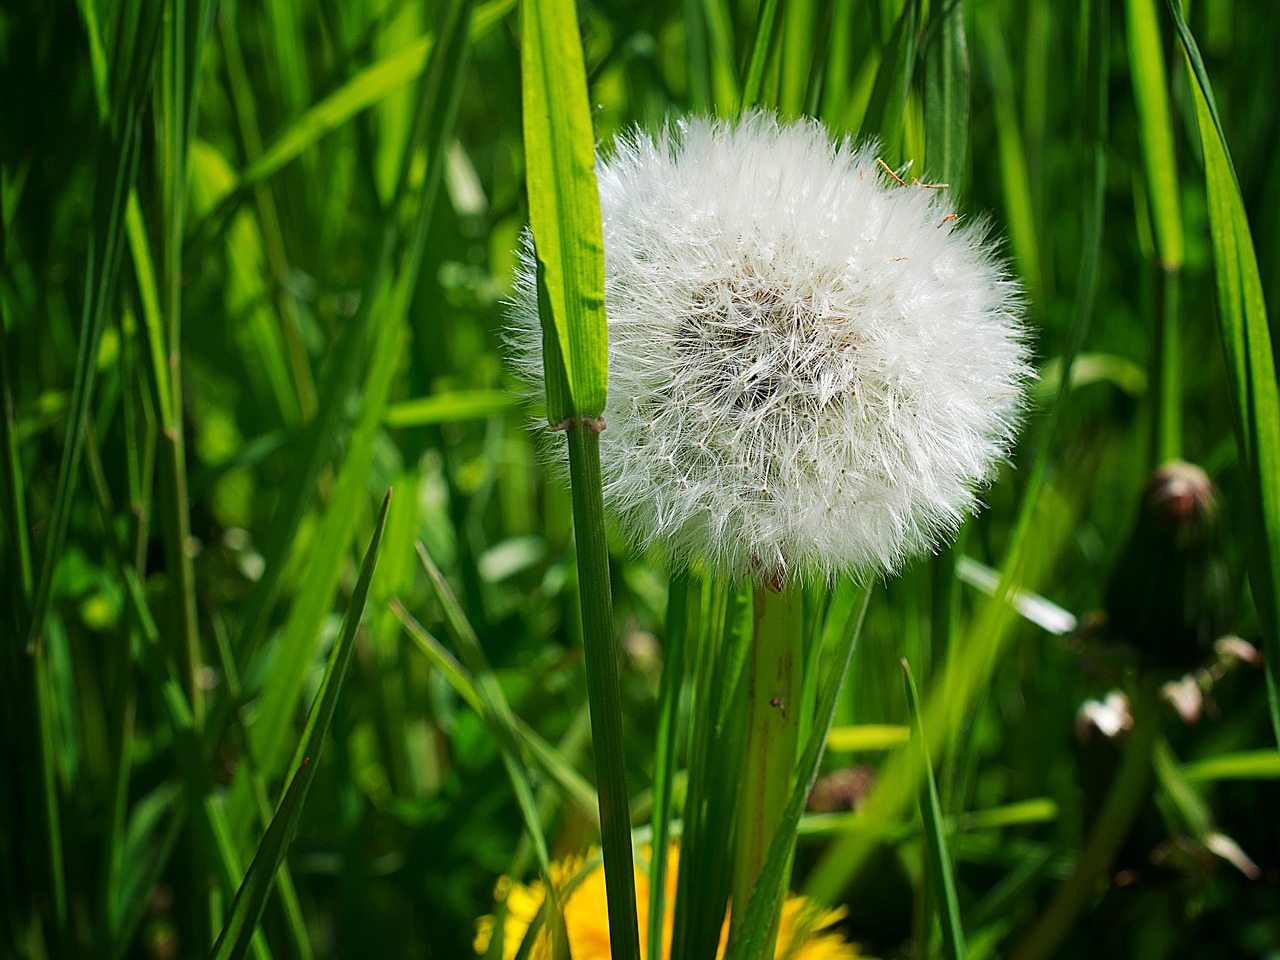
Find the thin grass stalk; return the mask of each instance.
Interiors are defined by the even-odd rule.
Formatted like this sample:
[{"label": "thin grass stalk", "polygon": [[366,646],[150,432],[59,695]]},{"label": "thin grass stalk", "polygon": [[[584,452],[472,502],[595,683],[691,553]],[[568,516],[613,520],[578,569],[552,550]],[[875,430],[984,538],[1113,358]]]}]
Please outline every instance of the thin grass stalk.
[{"label": "thin grass stalk", "polygon": [[598,428],[574,417],[567,430],[588,697],[596,766],[611,945],[615,959],[638,960],[640,955],[629,806],[616,639],[614,633],[608,554],[604,526],[604,511]]},{"label": "thin grass stalk", "polygon": [[1153,445],[1156,465],[1182,457],[1182,408],[1181,335],[1179,326],[1180,268],[1161,270],[1158,291],[1159,308],[1156,351],[1157,413],[1154,426],[1155,434]]},{"label": "thin grass stalk", "polygon": [[175,624],[174,638],[184,686],[198,730],[203,721],[203,693],[199,680],[201,658],[196,605],[196,592],[193,559],[188,548],[191,531],[185,451],[181,354],[182,256],[187,190],[186,166],[189,128],[187,85],[187,3],[170,2],[162,49],[162,81],[159,88],[162,121],[158,142],[163,218],[161,233],[162,295],[167,354],[170,407],[160,410],[163,427],[161,437],[165,521],[159,525],[164,533],[167,566],[171,577]]},{"label": "thin grass stalk", "polygon": [[[755,586],[745,763],[739,798],[732,893],[731,936],[739,931],[749,902],[789,800],[798,739],[802,677],[796,661],[802,660],[803,592],[798,585],[788,584],[777,591],[766,585]],[[764,955],[772,956],[782,900],[778,901],[769,928]]]}]

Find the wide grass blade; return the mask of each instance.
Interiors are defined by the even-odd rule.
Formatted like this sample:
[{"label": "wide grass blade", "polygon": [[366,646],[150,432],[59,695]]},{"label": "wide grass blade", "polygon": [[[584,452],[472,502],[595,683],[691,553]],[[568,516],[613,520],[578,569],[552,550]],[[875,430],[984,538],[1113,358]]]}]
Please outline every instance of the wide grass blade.
[{"label": "wide grass blade", "polygon": [[378,555],[391,495],[388,490],[379,513],[338,641],[331,652],[323,679],[311,708],[286,792],[231,905],[228,917],[210,956],[216,960],[244,957],[300,817],[303,805],[315,777],[316,763],[331,722],[351,657]]},{"label": "wide grass blade", "polygon": [[1232,392],[1236,437],[1243,462],[1256,535],[1250,539],[1250,583],[1263,628],[1273,734],[1280,740],[1280,479],[1280,399],[1270,330],[1256,254],[1245,208],[1203,60],[1177,3],[1168,3],[1186,56],[1204,159],[1209,221],[1217,285],[1219,330]]},{"label": "wide grass blade", "polygon": [[923,775],[920,780],[919,805],[924,827],[924,841],[929,867],[929,884],[934,902],[940,905],[942,914],[939,918],[945,955],[952,960],[964,960],[966,953],[965,939],[960,917],[958,900],[951,865],[944,820],[925,735],[919,697],[909,664],[904,658],[902,664],[918,762],[922,765]]},{"label": "wide grass blade", "polygon": [[562,379],[552,367],[557,357],[562,360],[566,397],[548,390],[548,422],[555,427],[572,416],[597,418],[604,409],[607,387],[607,334],[604,307],[603,238],[596,177],[594,144],[584,61],[575,6],[572,0],[527,0],[522,5],[521,73],[523,82],[524,140],[530,222],[537,256],[540,294],[545,289],[547,309],[540,310],[545,340],[553,339],[559,351],[547,351],[547,384],[554,385]]}]

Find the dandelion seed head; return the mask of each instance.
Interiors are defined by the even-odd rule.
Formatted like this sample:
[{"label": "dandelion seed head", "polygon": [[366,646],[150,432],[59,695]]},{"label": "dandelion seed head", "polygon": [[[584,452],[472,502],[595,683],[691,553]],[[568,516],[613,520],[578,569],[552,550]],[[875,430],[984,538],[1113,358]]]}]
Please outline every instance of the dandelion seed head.
[{"label": "dandelion seed head", "polygon": [[[1019,288],[995,253],[984,225],[957,219],[945,190],[898,183],[878,167],[874,146],[834,140],[815,120],[787,123],[757,112],[738,123],[695,118],[623,136],[597,167],[603,219],[609,348],[609,397],[601,443],[606,502],[618,526],[638,548],[656,548],[677,569],[699,561],[714,573],[729,576],[863,577],[892,571],[954,532],[1011,448],[1030,371]],[[534,383],[540,382],[541,342],[534,271],[527,240],[509,333],[517,367]]]}]

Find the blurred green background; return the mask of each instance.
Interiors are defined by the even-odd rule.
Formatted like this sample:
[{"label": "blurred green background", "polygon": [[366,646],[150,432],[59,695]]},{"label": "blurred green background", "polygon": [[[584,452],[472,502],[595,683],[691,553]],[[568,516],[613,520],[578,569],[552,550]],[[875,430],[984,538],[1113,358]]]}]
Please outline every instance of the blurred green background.
[{"label": "blurred green background", "polygon": [[[281,792],[387,487],[395,490],[360,634],[279,889],[267,902],[255,956],[465,957],[500,874],[527,875],[533,861],[496,743],[467,700],[405,631],[392,598],[445,642],[448,636],[413,548],[418,539],[447,576],[511,706],[581,778],[592,779],[568,494],[545,476],[519,389],[502,365],[503,305],[526,212],[516,0],[369,0],[331,4],[9,0],[0,11],[3,464],[0,557],[5,783],[0,795],[0,955],[163,957],[207,955]],[[1080,853],[1116,760],[1112,743],[1077,737],[1077,708],[1120,685],[1133,662],[1095,618],[1151,469],[1175,454],[1202,464],[1220,487],[1234,632],[1261,649],[1263,630],[1246,576],[1250,549],[1265,551],[1248,499],[1257,479],[1233,435],[1233,386],[1222,361],[1200,142],[1181,46],[1163,3],[966,2],[962,9],[967,146],[950,165],[964,215],[989,217],[1026,289],[1040,379],[1017,454],[953,549],[919,562],[874,594],[826,766],[888,783],[904,720],[900,656],[928,691],[949,667],[968,679],[967,695],[940,706],[936,757],[971,957],[1005,956],[1027,934]],[[1215,676],[1195,725],[1161,707],[1152,791],[1060,955],[1099,957],[1280,957],[1280,771],[1261,668],[1245,665]],[[936,176],[926,135],[931,61],[948,7],[911,0],[796,0],[780,3],[760,98],[786,115],[816,114],[837,134],[877,134],[885,161],[927,181]],[[695,111],[733,115],[758,21],[754,0],[594,0],[579,5],[596,137]],[[1188,5],[1238,175],[1266,296],[1280,303],[1280,21],[1267,4],[1219,0]],[[795,882],[850,908],[844,931],[878,956],[929,956],[928,900],[912,806],[868,801],[872,814],[853,826],[815,817],[804,825]],[[612,572],[634,809],[643,823],[652,770],[668,583],[661,569],[618,549]],[[1030,511],[1019,583],[1081,618],[1082,629],[1059,636],[1022,617],[993,615],[979,581],[1002,566],[1022,507]],[[596,839],[590,819],[553,778],[534,776],[553,856],[582,852]],[[1069,389],[1059,391],[1065,359],[1079,346]]]}]

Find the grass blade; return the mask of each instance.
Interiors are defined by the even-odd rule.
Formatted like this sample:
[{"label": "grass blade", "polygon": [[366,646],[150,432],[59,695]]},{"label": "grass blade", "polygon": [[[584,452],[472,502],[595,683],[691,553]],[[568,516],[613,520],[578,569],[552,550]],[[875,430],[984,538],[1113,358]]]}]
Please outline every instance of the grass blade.
[{"label": "grass blade", "polygon": [[471,673],[475,691],[482,707],[481,716],[492,720],[488,727],[498,741],[504,766],[516,796],[527,833],[532,843],[543,877],[549,911],[543,922],[551,922],[553,953],[563,948],[567,952],[563,923],[552,878],[549,853],[538,810],[514,733],[518,723],[492,671],[488,669],[480,642],[451,589],[420,542],[417,551],[435,598],[443,613],[446,625]]},{"label": "grass blade", "polygon": [[332,651],[296,754],[288,788],[238,890],[221,933],[210,956],[216,960],[227,960],[244,956],[286,853],[315,775],[316,763],[331,722],[351,657],[378,555],[391,495],[389,490],[384,499],[339,638]]},{"label": "grass blade", "polygon": [[942,0],[931,12],[929,40],[925,52],[925,77],[924,110],[928,174],[930,178],[949,184],[953,195],[959,191],[968,154],[970,74],[962,0]]},{"label": "grass blade", "polygon": [[1237,443],[1240,448],[1257,536],[1250,541],[1250,583],[1263,627],[1273,735],[1280,741],[1280,601],[1280,400],[1270,330],[1256,254],[1237,179],[1204,64],[1177,3],[1168,3],[1181,40],[1190,77],[1204,159],[1210,233],[1217,285],[1219,329],[1232,391]]},{"label": "grass blade", "polygon": [[[530,222],[537,255],[541,289],[545,286],[548,310],[541,310],[544,338],[554,339],[562,359],[567,397],[548,395],[548,421],[554,426],[573,415],[595,418],[604,410],[607,387],[607,334],[604,307],[603,241],[586,74],[575,6],[572,0],[546,0],[522,4],[521,74],[523,79],[524,139]],[[560,379],[549,366],[546,381],[553,385]],[[543,362],[554,364],[555,350]]]},{"label": "grass blade", "polygon": [[890,158],[890,165],[896,165],[900,154],[903,124],[916,58],[916,45],[919,29],[920,9],[918,0],[907,0],[883,54],[866,112],[863,117],[860,133],[862,138],[878,137],[884,154]]},{"label": "grass blade", "polygon": [[941,905],[943,912],[940,923],[945,954],[951,960],[964,960],[966,953],[965,942],[954,879],[952,872],[943,815],[925,737],[918,693],[908,662],[904,658],[902,663],[918,763],[923,766],[919,795],[919,804],[924,827],[924,840],[927,853],[933,900]]},{"label": "grass blade", "polygon": [[[489,697],[481,695],[476,677],[452,656],[404,607],[397,599],[390,602],[392,611],[416,645],[442,673],[454,689],[485,722],[498,742],[509,742],[521,745],[538,770],[554,782],[588,819],[598,824],[598,799],[595,791],[552,745],[544,739],[508,707],[494,712],[486,706]],[[477,663],[483,675],[492,676],[492,670],[480,649]],[[489,692],[505,700],[496,682],[486,686]]]}]

